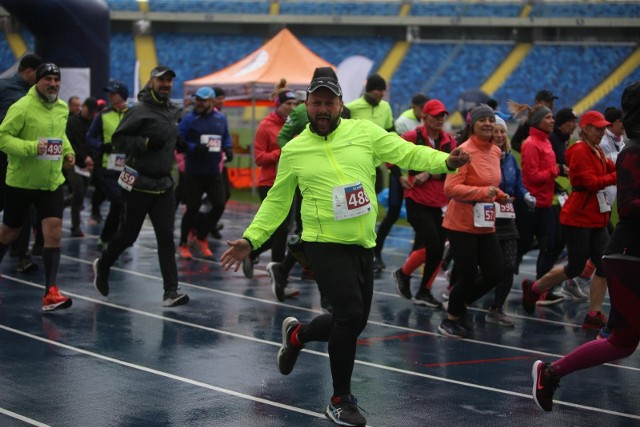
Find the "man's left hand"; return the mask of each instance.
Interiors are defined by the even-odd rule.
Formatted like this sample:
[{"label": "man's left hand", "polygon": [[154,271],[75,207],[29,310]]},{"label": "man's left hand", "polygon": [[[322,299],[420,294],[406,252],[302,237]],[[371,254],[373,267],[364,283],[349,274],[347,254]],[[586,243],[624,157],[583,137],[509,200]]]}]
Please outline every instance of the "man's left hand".
[{"label": "man's left hand", "polygon": [[462,166],[471,161],[471,157],[462,148],[458,147],[452,151],[449,155],[446,160],[446,164],[449,169],[452,170],[456,169]]},{"label": "man's left hand", "polygon": [[227,271],[235,265],[234,271],[237,272],[242,264],[243,259],[251,253],[252,249],[251,245],[248,240],[244,238],[232,241],[227,241],[227,245],[231,247],[220,256],[221,266]]}]

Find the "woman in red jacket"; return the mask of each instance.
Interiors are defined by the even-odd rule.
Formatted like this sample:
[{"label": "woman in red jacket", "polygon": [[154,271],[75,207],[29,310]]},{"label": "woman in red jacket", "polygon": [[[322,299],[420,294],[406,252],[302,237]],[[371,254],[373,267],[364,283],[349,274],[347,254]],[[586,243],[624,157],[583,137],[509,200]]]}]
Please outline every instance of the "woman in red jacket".
[{"label": "woman in red jacket", "polygon": [[609,234],[607,229],[611,208],[611,201],[606,200],[605,187],[616,184],[616,172],[614,163],[606,157],[599,145],[606,128],[610,123],[606,121],[602,114],[596,111],[588,111],[581,117],[580,124],[581,128],[580,139],[568,149],[565,156],[569,165],[569,177],[573,191],[561,211],[560,220],[567,240],[568,262],[565,266],[557,266],[535,282],[525,279],[522,284],[523,290],[522,302],[526,312],[532,312],[539,297],[545,290],[577,276],[581,273],[588,258],[596,267],[590,291],[590,302],[589,311],[583,323],[583,328],[593,328],[598,329],[606,324],[606,319],[601,310],[607,285],[602,264],[602,255],[609,241]]},{"label": "woman in red jacket", "polygon": [[[297,103],[297,97],[286,85],[286,80],[282,79],[276,86],[273,95],[275,110],[269,113],[258,125],[254,141],[254,156],[256,164],[262,168],[258,180],[258,191],[261,201],[265,199],[269,190],[273,186],[277,171],[281,150],[277,140],[278,134]],[[273,262],[281,262],[285,259],[286,243],[289,225],[289,221],[285,220],[268,241],[263,246],[252,252],[250,257],[245,258],[243,265],[243,272],[247,278],[253,278],[253,266],[258,260],[259,254],[271,248],[271,257]]]},{"label": "woman in red jacket", "polygon": [[[536,278],[540,278],[552,268],[555,262],[555,233],[557,222],[552,204],[555,192],[555,179],[559,174],[559,169],[549,136],[553,130],[555,121],[551,110],[542,104],[531,107],[523,104],[512,103],[509,108],[517,115],[523,112],[528,112],[527,118],[530,125],[529,136],[523,143],[521,149],[521,165],[523,185],[537,201],[532,211],[519,202],[515,204],[516,212],[516,223],[519,235],[517,260],[519,264],[523,257],[530,249],[535,235],[538,243],[539,251],[536,266]],[[553,294],[550,289],[538,300],[538,305],[545,305],[554,304],[562,301],[565,297]]]}]

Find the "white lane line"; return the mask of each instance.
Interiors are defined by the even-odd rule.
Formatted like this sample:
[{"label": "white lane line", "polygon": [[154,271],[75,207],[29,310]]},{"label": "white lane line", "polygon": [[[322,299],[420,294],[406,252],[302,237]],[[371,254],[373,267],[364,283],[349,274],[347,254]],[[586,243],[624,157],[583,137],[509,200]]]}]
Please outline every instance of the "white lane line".
[{"label": "white lane line", "polygon": [[[180,281],[180,285],[186,287],[219,294],[273,305],[282,306],[314,314],[321,313],[321,311],[284,303],[252,297],[227,291],[220,290]],[[559,358],[563,356],[562,354],[549,353],[534,349],[530,349],[471,339],[466,338],[464,341],[486,346],[554,357]],[[369,319],[368,324],[399,330],[410,332],[416,332],[427,335],[441,337],[440,333],[394,325]],[[525,320],[543,323],[548,323],[580,329],[581,325],[565,322],[554,321],[524,316],[515,316]],[[161,277],[117,267],[112,267],[112,269],[133,275],[158,281],[162,281]],[[615,364],[604,364],[608,366],[640,372],[640,368]],[[62,255],[63,258],[86,264],[92,264],[93,261],[89,261],[82,259],[66,255]],[[3,276],[28,285],[33,283],[9,276],[5,275]],[[97,302],[101,301],[87,298],[87,300]],[[80,299],[85,297],[76,294]]]},{"label": "white lane line", "polygon": [[0,413],[21,421],[34,426],[43,427],[49,427],[49,425],[40,422],[24,416],[11,411],[0,407]]},{"label": "white lane line", "polygon": [[[102,360],[156,375],[215,391],[288,410],[320,418],[324,418],[323,414],[272,401],[194,380],[117,359],[44,338],[0,324],[1,329],[32,339],[90,356]],[[400,369],[374,363],[356,360],[357,364],[392,372],[456,385],[478,389],[521,398],[534,399],[531,395],[452,379]],[[572,407],[584,410],[640,420],[640,415],[629,414],[610,410],[592,407],[558,400],[554,400],[554,404]],[[302,351],[322,356],[328,357],[328,354],[306,350]],[[175,323],[187,323],[179,321]],[[260,340],[253,341],[266,342]],[[268,344],[274,344],[267,341]]]},{"label": "white lane line", "polygon": [[248,400],[284,409],[319,418],[325,418],[324,414],[319,413],[265,399],[198,381],[139,365],[114,358],[55,341],[44,338],[0,324],[0,328],[13,333],[32,339],[72,351],[105,361],[170,379],[218,392]]}]

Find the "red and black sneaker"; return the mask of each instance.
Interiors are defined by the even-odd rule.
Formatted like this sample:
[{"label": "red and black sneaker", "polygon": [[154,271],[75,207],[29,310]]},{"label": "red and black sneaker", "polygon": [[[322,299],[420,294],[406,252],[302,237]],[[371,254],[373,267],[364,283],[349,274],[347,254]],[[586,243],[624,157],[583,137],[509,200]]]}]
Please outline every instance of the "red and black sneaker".
[{"label": "red and black sneaker", "polygon": [[42,311],[52,311],[62,309],[66,309],[72,306],[72,302],[71,298],[63,296],[56,285],[53,285],[49,287],[47,294],[43,298]]},{"label": "red and black sneaker", "polygon": [[532,371],[533,384],[532,393],[534,400],[538,407],[539,407],[545,411],[552,411],[553,401],[553,396],[556,390],[559,386],[559,378],[555,373],[551,364],[538,360],[533,364]]},{"label": "red and black sneaker", "polygon": [[532,287],[534,283],[531,279],[524,279],[522,282],[522,304],[524,309],[528,314],[532,314],[534,312],[539,295],[533,291]]}]

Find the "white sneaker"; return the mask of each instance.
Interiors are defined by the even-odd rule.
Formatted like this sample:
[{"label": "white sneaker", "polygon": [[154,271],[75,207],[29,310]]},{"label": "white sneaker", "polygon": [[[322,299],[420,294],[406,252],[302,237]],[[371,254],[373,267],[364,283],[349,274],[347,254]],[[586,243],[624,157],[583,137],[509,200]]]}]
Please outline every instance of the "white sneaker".
[{"label": "white sneaker", "polygon": [[562,292],[567,296],[574,299],[583,300],[588,299],[589,295],[585,293],[574,279],[570,279],[563,282],[562,287]]}]

